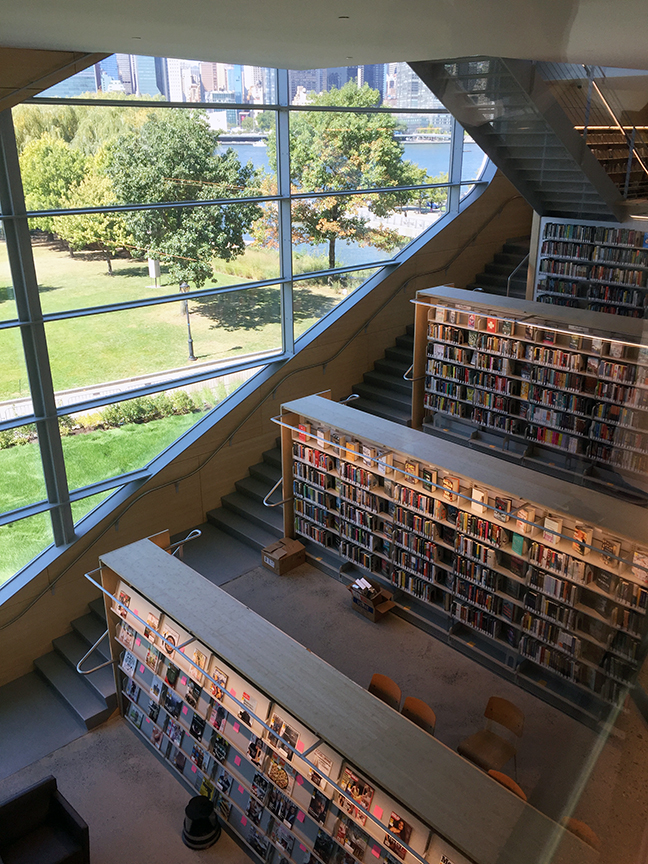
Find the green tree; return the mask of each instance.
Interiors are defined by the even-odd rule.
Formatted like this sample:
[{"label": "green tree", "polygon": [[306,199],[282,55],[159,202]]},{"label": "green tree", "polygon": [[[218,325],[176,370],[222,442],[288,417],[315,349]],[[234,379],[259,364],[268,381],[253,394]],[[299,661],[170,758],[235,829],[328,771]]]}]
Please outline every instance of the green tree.
[{"label": "green tree", "polygon": [[[389,114],[313,112],[299,112],[291,121],[291,182],[295,191],[336,193],[351,190],[414,185],[429,181],[426,171],[403,159],[404,147],[393,137],[398,125]],[[408,190],[349,196],[299,199],[293,207],[294,240],[328,244],[328,261],[330,270],[335,267],[336,242],[343,240],[390,250],[396,247],[401,238],[397,233],[383,227],[376,227],[376,222],[419,195]],[[310,96],[310,104],[317,106],[332,106],[354,108],[374,107],[380,104],[380,93],[366,85],[359,87],[355,81],[350,81],[341,88]],[[271,166],[276,169],[275,137],[272,132],[268,141],[268,153]]]},{"label": "green tree", "polygon": [[[139,129],[121,135],[108,149],[108,172],[119,203],[189,202],[236,197],[254,191],[257,173],[250,163],[242,167],[233,149],[217,156],[218,135],[209,128],[206,112],[197,110],[167,111],[153,112]],[[251,203],[239,205],[183,207],[135,211],[125,215],[126,224],[140,255],[161,259],[166,264],[173,279],[179,283],[192,281],[200,288],[213,274],[212,259],[216,257],[230,261],[245,251],[245,236],[254,220],[260,215],[260,209]]]},{"label": "green tree", "polygon": [[[132,245],[132,239],[129,234],[124,216],[120,213],[106,213],[82,214],[78,213],[53,218],[53,229],[57,235],[67,242],[71,250],[94,249],[101,251],[107,261],[108,273],[112,276],[112,259],[119,249]],[[64,204],[71,209],[104,206],[115,203],[115,193],[110,179],[104,171],[104,151],[100,151],[90,162],[89,171]]]},{"label": "green tree", "polygon": [[20,154],[30,141],[36,141],[42,138],[47,134],[54,138],[59,138],[66,142],[71,143],[76,133],[78,125],[78,117],[76,107],[67,105],[61,106],[49,105],[21,104],[12,109],[12,114],[18,150]]},{"label": "green tree", "polygon": [[[61,138],[54,137],[47,131],[42,137],[26,144],[20,156],[20,165],[27,209],[32,210],[45,210],[61,208],[83,180],[87,166],[87,160],[85,156]],[[53,230],[53,220],[49,216],[35,220],[33,227],[48,231]]]}]

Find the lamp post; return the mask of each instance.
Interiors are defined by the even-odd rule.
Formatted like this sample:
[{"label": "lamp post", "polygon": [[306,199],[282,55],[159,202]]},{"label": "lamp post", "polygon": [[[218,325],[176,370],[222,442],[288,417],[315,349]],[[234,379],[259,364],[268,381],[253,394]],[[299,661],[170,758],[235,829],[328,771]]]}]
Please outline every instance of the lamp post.
[{"label": "lamp post", "polygon": [[[194,355],[192,333],[191,335],[190,318],[190,314],[188,304],[188,300],[184,300],[184,309],[186,317],[188,338],[188,361],[196,361],[196,356]],[[182,292],[186,293],[189,289],[189,284],[183,280],[179,286]]]}]

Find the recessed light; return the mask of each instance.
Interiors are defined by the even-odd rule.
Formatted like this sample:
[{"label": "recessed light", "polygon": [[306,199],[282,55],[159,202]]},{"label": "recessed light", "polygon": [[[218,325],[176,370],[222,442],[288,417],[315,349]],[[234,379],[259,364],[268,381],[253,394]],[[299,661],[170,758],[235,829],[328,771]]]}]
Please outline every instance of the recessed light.
[{"label": "recessed light", "polygon": [[349,20],[349,17],[351,16],[342,15],[344,16],[338,16],[339,20]]},{"label": "recessed light", "polygon": [[132,36],[134,37],[130,37],[134,40],[141,40],[142,37],[138,36]]}]

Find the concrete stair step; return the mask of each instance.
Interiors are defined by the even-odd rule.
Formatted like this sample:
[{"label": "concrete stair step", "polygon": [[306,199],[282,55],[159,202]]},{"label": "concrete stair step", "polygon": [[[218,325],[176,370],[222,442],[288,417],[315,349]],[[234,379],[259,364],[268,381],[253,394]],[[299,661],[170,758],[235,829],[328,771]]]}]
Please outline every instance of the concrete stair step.
[{"label": "concrete stair step", "polygon": [[367,413],[372,414],[402,425],[409,426],[411,421],[411,409],[407,411],[384,405],[380,402],[373,402],[362,397],[349,403],[350,406],[357,410],[365,411]]},{"label": "concrete stair step", "polygon": [[403,394],[397,391],[372,386],[365,383],[360,383],[353,386],[353,392],[358,394],[362,398],[372,402],[376,402],[386,407],[388,406],[405,411],[411,411],[411,395]]},{"label": "concrete stair step", "polygon": [[[105,701],[107,706],[114,710],[117,706],[115,680],[112,666],[107,666],[94,672],[83,676],[83,681],[92,688],[97,696]],[[54,649],[68,664],[75,672],[77,665],[89,649],[86,643],[75,631],[54,639],[52,643]],[[85,661],[82,667],[84,669],[91,669],[105,662],[104,656],[95,650]]]},{"label": "concrete stair step", "polygon": [[250,476],[255,478],[267,484],[269,490],[277,482],[281,475],[281,470],[276,466],[266,462],[260,462],[248,468]]},{"label": "concrete stair step", "polygon": [[208,521],[226,533],[260,551],[278,540],[276,533],[272,533],[240,515],[233,510],[225,507],[221,507],[207,512],[206,516]]},{"label": "concrete stair step", "polygon": [[386,348],[385,357],[387,359],[393,360],[399,363],[405,363],[407,368],[412,362],[413,356],[411,350],[395,347]]},{"label": "concrete stair step", "polygon": [[[236,490],[243,495],[250,498],[258,503],[262,504],[264,499],[274,484],[265,482],[255,477],[250,477],[243,478],[235,483]],[[272,502],[281,500],[281,486],[272,495]],[[264,510],[273,511],[269,508],[264,507]]]},{"label": "concrete stair step", "polygon": [[402,376],[389,375],[375,371],[371,371],[364,374],[364,383],[384,390],[393,390],[406,395],[411,401],[412,383],[403,379]]},{"label": "concrete stair step", "polygon": [[414,325],[409,323],[406,327],[406,334],[412,336],[413,338],[414,334]]},{"label": "concrete stair step", "polygon": [[275,535],[275,539],[283,536],[283,516],[281,507],[270,508],[265,506],[260,502],[247,495],[237,491],[222,497],[221,502],[223,507],[234,512],[267,532]]},{"label": "concrete stair step", "polygon": [[269,464],[279,468],[281,471],[281,451],[280,446],[274,446],[276,447],[266,451],[265,450],[262,454],[263,461]]},{"label": "concrete stair step", "polygon": [[374,362],[374,370],[385,374],[400,377],[404,374],[412,363],[411,359],[406,362],[395,361],[390,359],[382,358]]},{"label": "concrete stair step", "polygon": [[[86,650],[92,646],[106,630],[106,625],[105,621],[100,621],[94,613],[89,613],[72,621],[71,625],[73,629],[87,644]],[[104,656],[104,659],[110,659],[110,655],[108,639],[107,636],[98,646],[97,652]]]},{"label": "concrete stair step", "polygon": [[88,603],[88,605],[92,613],[96,615],[101,621],[104,625],[104,630],[106,625],[105,612],[104,599],[103,595]]},{"label": "concrete stair step", "polygon": [[92,729],[104,722],[112,713],[112,709],[107,706],[106,702],[95,693],[58,653],[53,651],[35,660],[34,664],[38,672],[85,725],[87,729]]},{"label": "concrete stair step", "polygon": [[414,343],[414,339],[413,335],[406,334],[396,338],[395,342],[396,346],[408,351],[411,353],[413,352]]}]

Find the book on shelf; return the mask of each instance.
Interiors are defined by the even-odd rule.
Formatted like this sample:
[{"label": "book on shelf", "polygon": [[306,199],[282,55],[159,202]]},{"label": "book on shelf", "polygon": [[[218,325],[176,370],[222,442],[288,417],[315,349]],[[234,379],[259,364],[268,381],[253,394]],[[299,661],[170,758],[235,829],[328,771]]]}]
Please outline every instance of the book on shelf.
[{"label": "book on shelf", "polygon": [[150,694],[153,699],[159,702],[161,696],[163,691],[164,686],[162,680],[154,675],[150,687]]},{"label": "book on shelf", "polygon": [[478,317],[473,313],[469,313],[467,317],[467,327],[471,329],[476,329],[478,325]]},{"label": "book on shelf", "polygon": [[593,529],[590,527],[582,523],[576,523],[573,534],[572,548],[581,555],[585,556],[589,554],[593,536]]},{"label": "book on shelf", "polygon": [[582,335],[570,333],[568,339],[568,347],[572,350],[580,350],[582,343]]},{"label": "book on shelf", "polygon": [[352,440],[347,440],[346,446],[346,450],[343,458],[350,462],[355,462],[360,451],[360,445],[358,441]]},{"label": "book on shelf", "polygon": [[488,509],[488,499],[487,492],[477,487],[473,487],[471,494],[471,508],[473,512],[481,515],[486,513]]},{"label": "book on shelf", "polygon": [[456,309],[452,308],[448,308],[447,313],[447,322],[452,325],[457,324],[458,320],[458,313]]},{"label": "book on shelf", "polygon": [[621,550],[621,542],[611,537],[603,537],[601,541],[601,559],[603,566],[616,569],[619,564],[618,558]]},{"label": "book on shelf", "polygon": [[524,554],[524,539],[523,535],[517,533],[513,533],[511,538],[511,542],[512,550],[515,554],[520,556]]},{"label": "book on shelf", "polygon": [[512,321],[508,320],[501,320],[500,323],[500,333],[505,336],[511,336],[513,333],[513,329],[514,325]]},{"label": "book on shelf", "polygon": [[135,629],[124,621],[120,621],[117,626],[116,633],[116,638],[126,649],[132,649],[135,641]]},{"label": "book on shelf", "polygon": [[127,650],[124,653],[121,664],[124,671],[131,678],[135,672],[137,665],[137,658],[131,651]]},{"label": "book on shelf", "polygon": [[340,456],[344,456],[344,449],[343,449],[346,445],[346,437],[341,433],[336,430],[332,430],[330,434],[330,441],[331,445],[337,449]]},{"label": "book on shelf", "polygon": [[504,522],[509,522],[510,514],[512,507],[512,499],[499,496],[495,496],[494,502],[496,503],[493,512],[493,517],[498,520]]},{"label": "book on shelf", "polygon": [[625,359],[625,344],[618,342],[609,342],[608,355],[609,356],[614,359]]},{"label": "book on shelf", "polygon": [[404,466],[405,476],[405,480],[409,483],[413,485],[417,485],[419,476],[419,465],[417,462],[411,461],[406,460]]},{"label": "book on shelf", "polygon": [[193,660],[195,665],[189,663],[189,676],[201,687],[204,681],[204,676],[203,672],[206,668],[208,660],[207,656],[199,650],[193,650]]},{"label": "book on shelf", "polygon": [[435,311],[435,321],[442,323],[446,321],[446,314],[447,308],[443,306],[436,306]]},{"label": "book on shelf", "polygon": [[460,483],[459,478],[449,476],[445,476],[442,481],[443,495],[447,501],[454,502],[458,500],[458,495],[460,487]]},{"label": "book on shelf", "polygon": [[310,437],[311,427],[309,423],[303,422],[298,424],[298,440],[302,442],[306,442]]},{"label": "book on shelf", "polygon": [[487,317],[486,322],[486,329],[487,333],[492,334],[498,333],[498,319],[493,317]]},{"label": "book on shelf", "polygon": [[362,461],[365,466],[370,467],[375,467],[376,452],[375,448],[365,444],[362,444],[361,447]]},{"label": "book on shelf", "polygon": [[379,474],[383,476],[391,476],[393,473],[393,454],[391,451],[383,450],[377,450],[375,455],[377,460],[376,467]]},{"label": "book on shelf", "polygon": [[637,548],[633,553],[632,566],[632,574],[639,584],[648,586],[648,549]]},{"label": "book on shelf", "polygon": [[524,336],[525,340],[533,342],[536,341],[537,329],[534,325],[524,325]]},{"label": "book on shelf", "polygon": [[545,542],[553,545],[557,545],[561,539],[560,535],[563,527],[563,519],[555,515],[549,514],[544,518],[544,528],[542,536]]},{"label": "book on shelf", "polygon": [[524,534],[532,534],[534,530],[535,512],[535,508],[526,505],[517,509],[516,527],[518,531]]},{"label": "book on shelf", "polygon": [[388,827],[388,832],[385,836],[384,840],[384,844],[394,852],[403,861],[406,856],[406,849],[397,841],[401,840],[403,844],[409,844],[412,831],[412,827],[396,813],[392,811],[390,817]]},{"label": "book on shelf", "polygon": [[150,647],[147,651],[145,662],[147,667],[152,671],[155,676],[158,673],[162,659],[160,652],[155,647]]},{"label": "book on shelf", "polygon": [[322,449],[327,449],[330,442],[330,430],[325,427],[318,427],[316,431],[317,439],[318,446]]},{"label": "book on shelf", "polygon": [[605,343],[603,339],[598,337],[592,337],[591,342],[591,348],[592,352],[600,354],[604,354],[604,347]]},{"label": "book on shelf", "polygon": [[546,329],[542,331],[542,340],[543,344],[548,344],[552,345],[556,343],[556,332],[553,330]]}]

